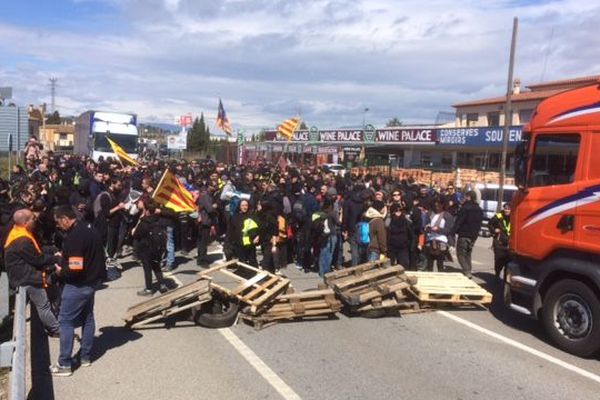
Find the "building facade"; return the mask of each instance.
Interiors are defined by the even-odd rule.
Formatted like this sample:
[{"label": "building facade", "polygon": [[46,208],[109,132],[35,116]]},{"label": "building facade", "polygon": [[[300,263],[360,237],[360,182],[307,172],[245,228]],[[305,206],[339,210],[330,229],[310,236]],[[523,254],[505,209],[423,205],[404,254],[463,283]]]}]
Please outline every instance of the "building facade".
[{"label": "building facade", "polygon": [[14,106],[0,106],[0,152],[9,152],[9,137],[12,137],[12,151],[19,151],[23,150],[29,138],[29,118],[27,108]]},{"label": "building facade", "polygon": [[[479,99],[453,104],[457,114],[455,124],[440,126],[407,126],[377,129],[371,126],[360,129],[332,129],[320,130],[315,127],[305,130],[296,131],[293,141],[287,145],[287,152],[292,161],[314,163],[344,163],[348,168],[363,160],[368,165],[386,165],[405,168],[423,168],[448,171],[460,168],[493,171],[499,171],[504,130],[506,95],[484,99]],[[537,105],[546,98],[565,90],[600,82],[600,75],[528,85],[522,91],[520,80],[515,80],[511,97],[511,107],[509,133],[509,153],[507,159],[507,169],[509,173],[513,168],[512,150],[521,140],[523,127],[531,118]],[[285,149],[285,142],[277,137],[275,130],[265,132],[265,143],[249,143],[244,146],[248,159],[256,157],[277,158]]]}]

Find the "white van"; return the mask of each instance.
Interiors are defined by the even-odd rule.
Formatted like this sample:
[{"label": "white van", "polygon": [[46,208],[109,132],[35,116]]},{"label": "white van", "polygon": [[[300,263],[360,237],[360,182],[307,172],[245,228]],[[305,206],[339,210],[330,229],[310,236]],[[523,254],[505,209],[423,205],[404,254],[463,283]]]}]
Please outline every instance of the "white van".
[{"label": "white van", "polygon": [[[487,237],[491,236],[491,232],[488,231],[487,225],[489,221],[496,213],[498,201],[499,189],[499,185],[490,183],[486,184],[476,184],[476,188],[481,192],[481,199],[479,202],[480,207],[483,209],[484,217],[482,228],[480,234]],[[504,192],[501,204],[509,203],[518,189],[515,185],[504,185]]]}]

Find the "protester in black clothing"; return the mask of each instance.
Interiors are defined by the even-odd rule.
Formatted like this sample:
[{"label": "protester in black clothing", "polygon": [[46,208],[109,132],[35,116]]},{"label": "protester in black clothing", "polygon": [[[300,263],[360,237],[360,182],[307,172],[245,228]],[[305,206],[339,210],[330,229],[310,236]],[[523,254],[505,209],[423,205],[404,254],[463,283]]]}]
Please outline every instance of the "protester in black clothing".
[{"label": "protester in black clothing", "polygon": [[207,250],[211,237],[214,237],[216,233],[217,213],[213,206],[214,201],[206,186],[202,186],[200,189],[200,193],[196,203],[198,206],[198,215],[197,222],[198,226],[197,249],[197,255],[196,264],[199,266],[205,266],[209,264],[209,261],[207,257]]},{"label": "protester in black clothing", "polygon": [[137,293],[139,296],[151,296],[154,292],[152,285],[152,274],[153,272],[159,285],[159,290],[164,293],[167,289],[160,266],[162,256],[166,246],[166,226],[163,218],[161,218],[158,205],[152,200],[138,201],[138,208],[143,209],[143,214],[133,232],[134,246],[140,260],[141,260],[144,272],[144,280],[145,288]]},{"label": "protester in black clothing", "polygon": [[82,326],[82,333],[80,351],[80,366],[91,366],[91,356],[95,329],[94,308],[95,291],[98,286],[106,277],[106,266],[101,237],[91,225],[84,221],[77,221],[75,212],[68,204],[57,208],[54,212],[55,219],[59,228],[66,233],[63,243],[63,247],[61,267],[56,270],[57,275],[61,278],[64,284],[61,296],[61,306],[59,315],[60,333],[60,351],[58,363],[50,368],[51,373],[56,376],[68,376],[72,374],[72,355],[75,326]]},{"label": "protester in black clothing", "polygon": [[483,212],[477,202],[476,192],[470,191],[466,193],[466,200],[461,208],[450,232],[450,236],[458,235],[456,246],[457,257],[464,274],[471,279],[472,276],[472,264],[471,260],[473,247],[480,231],[483,219]]},{"label": "protester in black clothing", "polygon": [[262,268],[272,273],[275,273],[275,259],[274,254],[277,250],[278,224],[276,211],[272,206],[270,200],[264,200],[259,203],[258,212],[256,216],[256,221],[258,224],[258,233],[263,259],[261,263]]},{"label": "protester in black clothing", "polygon": [[411,224],[400,204],[395,203],[390,206],[391,219],[388,229],[388,254],[392,265],[399,264],[408,269],[410,265],[410,249],[413,238],[413,232]]},{"label": "protester in black clothing", "polygon": [[100,193],[94,201],[94,226],[102,236],[108,257],[109,261],[113,260],[117,249],[119,230],[123,213],[125,209],[125,204],[120,197],[123,186],[121,178],[111,178],[110,184],[107,191]]}]

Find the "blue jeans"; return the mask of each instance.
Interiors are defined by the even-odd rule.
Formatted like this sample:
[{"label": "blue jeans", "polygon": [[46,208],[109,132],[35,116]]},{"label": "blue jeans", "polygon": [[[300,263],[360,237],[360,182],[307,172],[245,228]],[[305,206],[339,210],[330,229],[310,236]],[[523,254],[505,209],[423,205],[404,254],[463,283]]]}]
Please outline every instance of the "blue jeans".
[{"label": "blue jeans", "polygon": [[167,232],[166,255],[166,266],[170,268],[174,267],[175,261],[175,249],[174,232],[174,228],[172,227],[167,227]]},{"label": "blue jeans", "polygon": [[380,258],[380,254],[379,252],[370,251],[369,250],[368,261],[378,261]]},{"label": "blue jeans", "polygon": [[59,316],[60,332],[60,352],[58,361],[61,366],[66,367],[72,367],[72,356],[75,327],[82,326],[81,349],[80,356],[82,360],[91,360],[91,353],[95,330],[95,323],[93,311],[94,307],[95,291],[95,287],[89,286],[76,286],[69,284],[65,284],[62,292]]},{"label": "blue jeans", "polygon": [[322,277],[327,273],[331,271],[331,267],[333,258],[334,251],[336,247],[337,240],[337,236],[335,234],[331,234],[326,241],[324,246],[320,248],[319,263],[319,275]]}]

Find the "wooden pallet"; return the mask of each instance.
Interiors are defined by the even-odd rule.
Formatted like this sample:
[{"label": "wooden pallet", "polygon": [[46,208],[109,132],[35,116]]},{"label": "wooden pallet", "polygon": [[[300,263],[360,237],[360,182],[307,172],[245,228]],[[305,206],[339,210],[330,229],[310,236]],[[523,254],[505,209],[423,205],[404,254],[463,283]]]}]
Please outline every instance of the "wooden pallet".
[{"label": "wooden pallet", "polygon": [[133,329],[142,327],[156,321],[192,308],[200,305],[211,300],[210,287],[210,281],[205,279],[199,279],[194,282],[169,291],[161,295],[137,304],[129,308],[123,318],[127,326]]},{"label": "wooden pallet", "polygon": [[416,277],[418,282],[409,289],[419,301],[423,303],[448,303],[456,305],[467,304],[486,305],[492,302],[493,295],[484,289],[472,280],[460,273],[417,272],[411,271],[405,273],[410,277]]},{"label": "wooden pallet", "polygon": [[228,297],[235,298],[248,305],[248,312],[254,316],[258,313],[280,294],[286,291],[290,283],[288,279],[251,266],[240,262],[236,260],[232,260],[198,273],[200,277],[211,280],[211,286],[213,290],[217,290]]},{"label": "wooden pallet", "polygon": [[381,304],[385,299],[389,299],[393,297],[398,293],[398,297],[403,296],[403,291],[410,286],[404,273],[404,269],[401,265],[391,266],[388,264],[380,262],[370,262],[351,268],[326,274],[324,278],[327,285],[333,289],[342,301],[353,308],[364,306],[371,304]]},{"label": "wooden pallet", "polygon": [[253,324],[256,329],[261,329],[277,321],[301,319],[333,316],[341,310],[342,305],[340,301],[336,299],[335,294],[332,289],[322,289],[318,290],[311,290],[303,292],[281,295],[263,312],[258,315],[242,315],[243,319]]}]

